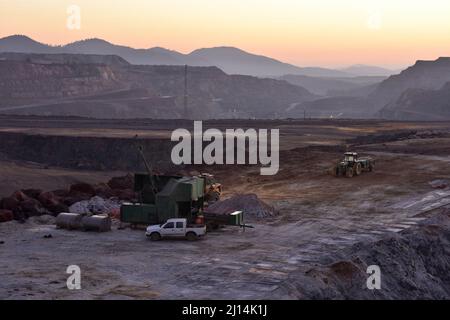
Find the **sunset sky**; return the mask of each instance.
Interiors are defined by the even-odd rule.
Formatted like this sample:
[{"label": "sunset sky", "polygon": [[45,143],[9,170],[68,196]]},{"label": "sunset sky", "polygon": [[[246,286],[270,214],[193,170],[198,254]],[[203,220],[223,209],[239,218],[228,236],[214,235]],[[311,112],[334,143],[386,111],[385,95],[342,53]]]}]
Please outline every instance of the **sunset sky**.
[{"label": "sunset sky", "polygon": [[[81,39],[97,37],[114,43],[140,48],[159,46],[187,53],[198,48],[227,45],[235,46],[250,52],[270,56],[280,60],[302,66],[315,66],[338,67],[354,64],[372,64],[396,68],[408,65],[419,59],[434,59],[440,56],[450,56],[450,0],[339,0],[317,0],[313,1],[293,0],[73,0],[0,0],[0,37],[16,34],[25,34],[38,41],[54,45],[63,44]],[[81,8],[81,30],[71,30],[66,27],[68,6],[74,4]]]}]

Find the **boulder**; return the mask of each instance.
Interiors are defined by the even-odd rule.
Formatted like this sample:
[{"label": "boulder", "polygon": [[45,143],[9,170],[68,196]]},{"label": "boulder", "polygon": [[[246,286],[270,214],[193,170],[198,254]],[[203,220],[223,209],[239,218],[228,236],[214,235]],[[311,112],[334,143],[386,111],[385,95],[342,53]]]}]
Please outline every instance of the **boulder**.
[{"label": "boulder", "polygon": [[444,189],[450,186],[450,181],[445,179],[436,179],[438,180],[434,180],[429,183],[432,188],[439,189]]},{"label": "boulder", "polygon": [[52,192],[42,192],[38,197],[38,199],[45,208],[48,208],[58,204],[59,202],[59,200],[57,196]]},{"label": "boulder", "polygon": [[31,198],[28,199],[20,203],[21,211],[28,217],[41,215],[47,213],[47,212],[40,202],[38,200]]},{"label": "boulder", "polygon": [[3,198],[0,202],[0,208],[3,209],[9,210],[14,212],[16,210],[19,208],[20,202],[15,198],[11,196],[9,197]]},{"label": "boulder", "polygon": [[35,199],[38,199],[39,195],[43,192],[43,190],[37,189],[24,189],[22,190],[21,190],[27,197]]},{"label": "boulder", "polygon": [[95,188],[91,184],[85,183],[77,183],[70,186],[70,195],[78,194],[82,194],[87,195],[91,197],[95,195]]},{"label": "boulder", "polygon": [[88,200],[90,197],[87,195],[74,195],[72,196],[68,196],[63,198],[62,202],[66,205],[70,207],[72,205],[78,202]]},{"label": "boulder", "polygon": [[24,201],[30,198],[27,195],[21,191],[16,191],[10,196],[12,197],[19,201],[20,202]]},{"label": "boulder", "polygon": [[109,198],[114,196],[114,192],[108,184],[105,183],[101,183],[95,186],[95,195],[104,198]]},{"label": "boulder", "polygon": [[65,203],[59,202],[58,203],[51,205],[47,207],[48,211],[49,211],[56,216],[57,215],[63,212],[68,212],[69,210],[69,208]]},{"label": "boulder", "polygon": [[69,211],[70,213],[87,214],[111,214],[111,212],[120,209],[120,202],[110,199],[104,199],[100,197],[96,196],[88,200],[80,201],[70,206]]},{"label": "boulder", "polygon": [[12,211],[3,209],[0,209],[0,223],[3,222],[7,222],[13,220],[14,216]]},{"label": "boulder", "polygon": [[329,268],[332,274],[340,278],[349,280],[353,278],[357,277],[357,275],[361,273],[361,271],[356,264],[351,261],[338,261],[332,264],[331,264]]},{"label": "boulder", "polygon": [[129,189],[133,189],[134,187],[134,178],[131,174],[127,174],[127,175],[120,177],[114,177],[109,180],[107,184],[108,184],[111,189],[116,189],[120,190]]},{"label": "boulder", "polygon": [[52,191],[54,195],[58,197],[59,198],[64,198],[69,196],[69,190],[63,189],[58,189],[53,191]]},{"label": "boulder", "polygon": [[23,212],[21,208],[22,207],[18,207],[17,209],[13,211],[13,219],[19,221],[24,222],[26,218],[26,216]]}]

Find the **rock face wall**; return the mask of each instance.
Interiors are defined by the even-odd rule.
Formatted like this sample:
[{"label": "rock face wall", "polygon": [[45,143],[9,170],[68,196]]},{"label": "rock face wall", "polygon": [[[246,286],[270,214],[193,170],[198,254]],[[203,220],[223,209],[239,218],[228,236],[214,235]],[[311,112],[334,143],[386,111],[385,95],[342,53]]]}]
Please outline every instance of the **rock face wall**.
[{"label": "rock face wall", "polygon": [[[324,265],[313,267],[305,271],[293,273],[282,288],[272,294],[291,299],[438,299],[450,299],[450,293],[450,234],[450,211],[445,211],[431,218],[423,221],[421,225],[403,231],[397,234],[393,233],[376,242],[359,243],[339,254],[329,257],[332,262]],[[381,290],[368,290],[366,283],[368,278],[367,267],[373,265],[379,265],[381,272]]]},{"label": "rock face wall", "polygon": [[0,112],[5,113],[32,115],[40,115],[77,116],[103,118],[132,118],[175,119],[185,117],[199,119],[244,118],[275,118],[289,115],[288,111],[291,105],[312,100],[315,96],[305,89],[280,80],[258,78],[249,76],[229,75],[215,67],[188,67],[187,77],[188,115],[184,113],[185,81],[185,66],[162,66],[130,65],[120,59],[108,56],[101,59],[97,56],[69,55],[20,54],[16,56],[9,54],[0,57]]},{"label": "rock face wall", "polygon": [[113,71],[109,66],[105,65],[69,64],[40,64],[16,61],[0,61],[0,97],[9,98],[31,98],[40,99],[74,97],[93,94],[110,90],[116,90],[123,87],[118,81]]},{"label": "rock face wall", "polygon": [[[376,89],[368,96],[383,118],[393,119],[416,120],[426,120],[449,119],[448,106],[444,101],[448,93],[449,88],[446,84],[450,82],[450,58],[443,57],[433,61],[417,61],[416,64],[403,71],[398,75],[392,76],[380,83]],[[434,106],[437,102],[438,106]]]},{"label": "rock face wall", "polygon": [[82,137],[30,135],[19,133],[0,133],[0,154],[7,158],[36,162],[52,166],[78,169],[140,171],[144,171],[145,167],[137,149],[138,145],[142,145],[147,159],[156,170],[166,171],[174,168],[170,156],[172,145],[171,139],[146,139],[138,140],[122,138],[104,138]]},{"label": "rock face wall", "polygon": [[413,120],[416,119],[421,118],[421,120],[446,120],[450,119],[450,82],[447,82],[441,89],[437,90],[413,89],[406,90],[395,102],[389,104],[379,112],[385,117],[391,119]]}]

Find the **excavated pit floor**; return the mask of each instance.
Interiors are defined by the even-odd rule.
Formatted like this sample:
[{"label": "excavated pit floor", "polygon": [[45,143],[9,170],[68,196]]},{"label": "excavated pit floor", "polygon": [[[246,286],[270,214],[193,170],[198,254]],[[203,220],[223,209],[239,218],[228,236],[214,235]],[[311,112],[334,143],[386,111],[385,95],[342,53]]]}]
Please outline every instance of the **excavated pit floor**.
[{"label": "excavated pit floor", "polygon": [[[381,144],[357,147],[357,151],[377,159],[376,171],[351,179],[327,176],[326,171],[341,154],[335,151],[291,150],[288,157],[281,158],[281,171],[276,177],[260,177],[258,168],[246,167],[233,168],[233,176],[225,167],[213,170],[225,187],[225,198],[237,193],[254,193],[278,209],[281,215],[272,218],[246,221],[256,228],[244,230],[230,226],[208,234],[205,239],[194,242],[179,240],[152,242],[146,239],[142,230],[118,230],[116,224],[111,232],[99,233],[59,230],[51,225],[39,225],[29,222],[22,224],[11,222],[0,224],[0,299],[77,299],[81,298],[108,299],[238,299],[283,298],[275,293],[291,274],[315,266],[331,263],[330,255],[356,243],[377,241],[385,235],[411,228],[440,209],[450,207],[450,189],[432,189],[428,183],[434,179],[450,179],[450,156],[438,154],[424,156],[416,153],[396,153]],[[66,288],[66,267],[74,264],[80,266],[82,274],[81,290],[71,291]],[[406,140],[401,145],[415,144],[413,140]],[[53,238],[47,239],[42,236],[51,233]]]}]

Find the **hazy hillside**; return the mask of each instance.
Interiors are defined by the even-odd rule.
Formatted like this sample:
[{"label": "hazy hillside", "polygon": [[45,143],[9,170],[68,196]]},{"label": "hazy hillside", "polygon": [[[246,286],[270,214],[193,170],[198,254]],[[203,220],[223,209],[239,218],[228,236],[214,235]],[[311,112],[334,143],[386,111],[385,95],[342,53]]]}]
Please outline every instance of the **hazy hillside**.
[{"label": "hazy hillside", "polygon": [[[11,54],[0,55],[0,113],[59,115],[85,116],[103,118],[128,118],[139,117],[162,118],[180,118],[184,116],[184,66],[149,66],[131,65],[116,56],[85,55],[18,54],[15,58],[11,58]],[[238,117],[245,118],[273,118],[286,116],[286,110],[292,105],[315,99],[313,95],[303,88],[276,79],[260,79],[255,77],[238,75],[228,75],[216,67],[189,67],[187,79],[188,83],[188,115],[197,119]]]},{"label": "hazy hillside", "polygon": [[302,118],[305,116],[308,118],[357,118],[364,119],[377,118],[372,104],[367,98],[361,97],[353,97],[345,96],[343,97],[335,97],[319,99],[302,103],[289,110],[289,116],[296,118]]},{"label": "hazy hillside", "polygon": [[298,107],[310,110],[312,114],[324,114],[333,110],[341,112],[343,117],[358,117],[362,114],[370,118],[377,118],[381,117],[389,119],[410,120],[441,120],[448,119],[449,102],[450,58],[440,58],[434,61],[419,61],[399,74],[391,76],[380,83],[352,89],[331,92],[338,96],[302,104]]},{"label": "hazy hillside", "polygon": [[376,107],[380,109],[390,103],[395,102],[407,89],[415,89],[436,90],[441,88],[446,83],[450,81],[450,58],[440,58],[434,61],[417,61],[416,64],[403,71],[398,75],[391,76],[380,84],[373,93],[370,94],[370,99],[375,103]]},{"label": "hazy hillside", "polygon": [[301,86],[305,88],[312,93],[324,96],[349,95],[355,95],[350,92],[357,92],[357,89],[361,89],[368,86],[372,86],[380,82],[386,78],[382,77],[364,77],[342,78],[332,78],[314,77],[289,74],[291,75],[285,75],[279,78],[280,79],[285,80],[293,84]]},{"label": "hazy hillside", "polygon": [[394,102],[389,104],[380,111],[380,116],[391,119],[414,120],[450,120],[450,82],[447,82],[441,89],[437,90],[413,89],[408,89]]},{"label": "hazy hillside", "polygon": [[145,65],[182,65],[186,64],[195,65],[203,65],[202,61],[198,61],[178,52],[158,47],[147,49],[136,49],[125,46],[115,45],[101,39],[89,39],[87,40],[77,41],[64,46],[63,49],[66,52],[84,54],[118,55],[132,64]]},{"label": "hazy hillside", "polygon": [[249,53],[237,48],[229,47],[222,47],[198,49],[188,54],[179,53],[179,52],[158,47],[146,49],[135,49],[130,47],[113,44],[101,39],[96,38],[78,41],[62,46],[53,47],[35,41],[25,36],[12,36],[0,39],[0,52],[46,53],[75,53],[84,54],[117,55],[123,58],[132,64],[159,65],[182,65],[186,64],[194,66],[217,66],[225,72],[229,74],[237,74],[250,75],[262,77],[277,77],[286,74],[298,74],[310,76],[327,77],[346,77],[351,75],[342,71],[316,67],[299,67],[289,64],[264,56]]},{"label": "hazy hillside", "polygon": [[52,47],[35,41],[28,37],[21,35],[14,35],[16,36],[11,36],[0,39],[0,52],[13,52],[36,53],[54,53],[62,48],[58,47]]},{"label": "hazy hillside", "polygon": [[353,65],[346,68],[341,69],[341,71],[352,74],[356,76],[390,76],[395,74],[399,72],[396,70],[392,70],[376,66],[373,66],[357,64],[358,65]]},{"label": "hazy hillside", "polygon": [[239,74],[259,76],[280,76],[286,74],[300,74],[313,76],[336,77],[349,75],[340,71],[322,68],[311,68],[313,67],[302,68],[260,55],[251,54],[237,48],[231,47],[216,47],[196,50],[189,54],[190,57],[196,57],[210,65],[216,66],[230,74]]}]

